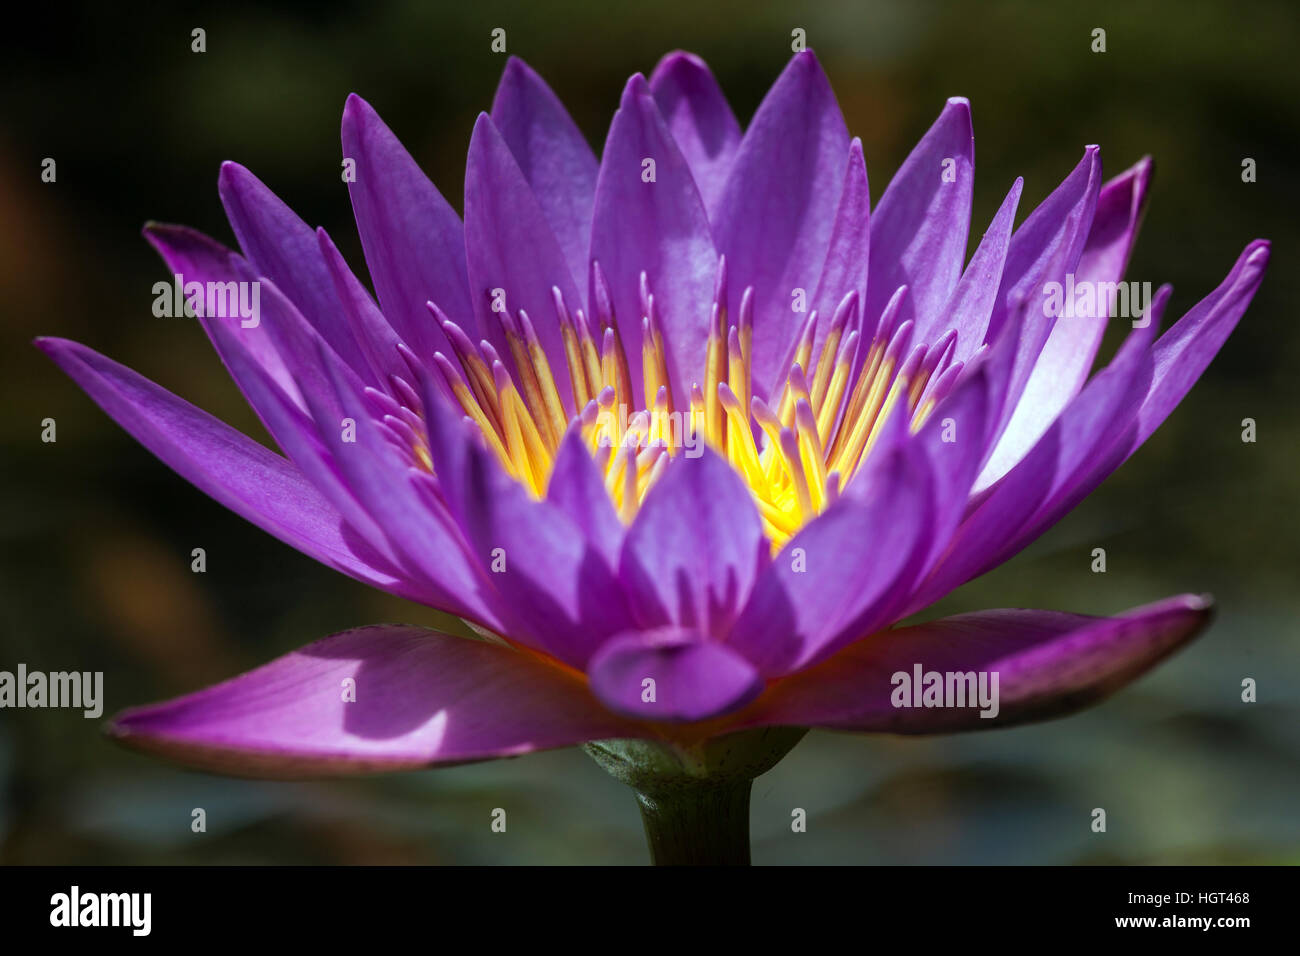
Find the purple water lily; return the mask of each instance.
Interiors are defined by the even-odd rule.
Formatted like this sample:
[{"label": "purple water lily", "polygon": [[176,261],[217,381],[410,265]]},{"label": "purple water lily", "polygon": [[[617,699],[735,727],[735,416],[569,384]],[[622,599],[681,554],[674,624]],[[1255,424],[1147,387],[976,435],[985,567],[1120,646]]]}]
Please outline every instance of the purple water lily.
[{"label": "purple water lily", "polygon": [[[748,848],[718,845],[721,820],[744,817],[751,778],[779,760],[807,728],[919,734],[1006,726],[1072,711],[1103,698],[1187,642],[1208,622],[1208,601],[1184,594],[1109,619],[1037,610],[989,610],[899,628],[895,624],[1022,550],[1131,455],[1172,411],[1229,336],[1263,278],[1269,243],[1251,242],[1218,288],[1158,336],[1169,287],[1160,288],[1109,364],[1089,377],[1146,204],[1148,159],[1104,184],[1095,146],[1017,229],[1018,179],[966,263],[974,165],[970,104],[951,98],[871,210],[866,167],[817,60],[810,51],[794,56],[743,132],[704,62],[680,52],[627,82],[599,161],[555,95],[527,65],[512,59],[469,144],[463,222],[367,103],[351,96],[341,124],[345,172],[375,299],[323,231],[310,229],[243,166],[223,165],[219,191],[243,255],[185,227],[150,225],[145,234],[183,286],[201,284],[193,303],[219,355],[284,455],[278,455],[119,364],[69,340],[37,343],[133,436],[201,490],[295,548],[365,583],[464,618],[484,640],[386,624],[336,634],[206,691],[118,715],[111,732],[127,745],[205,770],[282,778],[424,768],[579,744],[639,792],[656,860],[745,858]],[[910,706],[896,676],[915,671],[997,676],[997,706]],[[258,316],[213,307],[213,290],[258,288]],[[1052,286],[1091,291],[1064,311],[1043,305]]]}]

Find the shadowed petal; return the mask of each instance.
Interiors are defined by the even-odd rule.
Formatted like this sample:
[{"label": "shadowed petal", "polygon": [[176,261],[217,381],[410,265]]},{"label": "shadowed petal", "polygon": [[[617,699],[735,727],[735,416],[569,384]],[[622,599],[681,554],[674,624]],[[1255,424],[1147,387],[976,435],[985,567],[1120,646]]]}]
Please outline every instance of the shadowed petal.
[{"label": "shadowed petal", "polygon": [[[509,58],[492,104],[491,119],[510,149],[559,242],[574,281],[581,283],[585,275],[598,168],[596,156],[560,101],[538,74],[520,59]],[[568,307],[580,308],[581,300],[571,300]]]},{"label": "shadowed petal", "polygon": [[704,60],[691,53],[676,51],[661,58],[649,80],[649,88],[677,144],[688,164],[706,207],[712,213],[721,194],[741,141],[741,128],[720,88]]},{"label": "shadowed petal", "polygon": [[348,187],[365,256],[382,311],[405,342],[425,356],[436,350],[449,351],[445,335],[430,318],[425,304],[432,299],[446,314],[462,316],[472,327],[463,230],[460,218],[369,104],[353,93],[347,100],[342,121],[343,158],[355,161],[355,178]]},{"label": "shadowed petal", "polygon": [[[997,728],[1069,714],[1095,703],[1137,678],[1199,633],[1212,617],[1208,600],[1184,594],[1109,619],[1049,611],[1016,609],[981,611],[876,634],[854,644],[818,666],[779,683],[740,719],[739,726],[790,725],[861,731],[921,734]],[[986,674],[985,690],[993,690],[993,674],[997,675],[996,716],[981,717],[982,706],[916,707],[914,678],[918,664],[922,672]],[[894,706],[908,699],[914,706]]]},{"label": "shadowed petal", "polygon": [[655,631],[630,633],[613,638],[600,649],[591,661],[588,674],[592,690],[608,708],[620,714],[649,721],[679,722],[703,720],[735,710],[754,699],[763,690],[763,681],[752,665],[730,648],[689,629],[668,628]]},{"label": "shadowed petal", "polygon": [[173,701],[124,711],[115,718],[109,734],[126,746],[198,769],[241,776],[286,779],[351,775],[402,770],[511,756],[603,738],[647,736],[645,731],[603,709],[576,675],[504,646],[456,637],[414,627],[383,625],[346,631],[321,640],[234,679]]},{"label": "shadowed petal", "polygon": [[974,172],[974,146],[969,101],[959,96],[949,99],[938,119],[909,155],[881,197],[871,223],[872,265],[865,312],[868,329],[878,319],[895,288],[906,284],[912,292],[899,321],[915,320],[917,341],[928,343],[946,328],[943,308],[961,276],[970,222]]},{"label": "shadowed petal", "polygon": [[718,250],[726,257],[730,274],[728,313],[737,316],[744,287],[752,285],[755,291],[753,376],[756,392],[764,396],[783,369],[779,368],[793,328],[803,316],[791,311],[792,290],[799,288],[812,292],[821,276],[843,186],[850,139],[831,86],[812,51],[797,53],[764,98],[744,136],[714,218]]}]

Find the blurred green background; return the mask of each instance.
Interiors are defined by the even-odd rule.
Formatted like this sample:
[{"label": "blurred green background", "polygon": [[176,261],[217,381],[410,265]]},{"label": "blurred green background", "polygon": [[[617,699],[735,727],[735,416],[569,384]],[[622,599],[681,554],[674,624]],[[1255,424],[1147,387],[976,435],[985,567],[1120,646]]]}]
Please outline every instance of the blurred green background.
[{"label": "blurred green background", "polygon": [[[152,284],[167,272],[138,234],[145,219],[188,223],[233,244],[215,190],[219,162],[239,159],[313,224],[325,225],[353,264],[362,262],[339,169],[338,121],[346,94],[357,90],[375,106],[458,208],[465,150],[476,112],[488,108],[503,59],[488,48],[492,28],[548,79],[598,149],[625,78],[678,47],[707,58],[744,123],[790,55],[791,29],[805,28],[866,151],[874,198],[950,94],[972,99],[978,150],[972,249],[1014,176],[1026,177],[1022,218],[1096,141],[1111,175],[1151,152],[1158,166],[1150,209],[1128,278],[1176,285],[1171,319],[1211,291],[1252,237],[1274,240],[1273,265],[1247,317],[1190,397],[1140,453],[1071,516],[1015,561],[947,598],[937,612],[1018,605],[1105,614],[1187,590],[1215,594],[1220,617],[1206,636],[1120,696],[1074,718],[1026,728],[928,740],[813,733],[754,789],[755,862],[1017,863],[1300,862],[1300,556],[1296,547],[1300,460],[1295,371],[1300,365],[1295,257],[1300,207],[1300,8],[1293,2],[1056,5],[1022,3],[561,2],[343,3],[108,6],[30,9],[27,27],[5,31],[0,90],[0,396],[0,669],[104,670],[106,712],[200,688],[328,633],[379,620],[437,624],[434,612],[379,594],[313,563],[209,501],[135,444],[29,344],[40,333],[80,339],[249,432],[265,438],[196,324],[151,316]],[[8,863],[637,863],[647,859],[633,797],[575,750],[449,770],[346,782],[285,785],[235,781],[177,771],[107,744],[97,723],[70,711],[0,710],[0,861]],[[1107,548],[1109,573],[1089,572],[1091,548]],[[1091,808],[1107,808],[1109,833],[1090,833]],[[493,807],[509,810],[508,834],[489,831]],[[207,548],[208,573],[190,573],[191,548]],[[790,833],[791,808],[808,810],[808,833]],[[191,808],[207,809],[208,833],[190,832]],[[1242,678],[1258,680],[1259,702],[1240,702]],[[58,420],[57,444],[39,441],[44,417]],[[190,53],[192,28],[207,30],[207,53]],[[39,181],[45,156],[58,160],[56,184]],[[1258,442],[1241,442],[1242,418],[1257,419]],[[1090,52],[1093,28],[1107,30],[1107,53]],[[1244,157],[1257,160],[1258,182],[1241,182]]]}]

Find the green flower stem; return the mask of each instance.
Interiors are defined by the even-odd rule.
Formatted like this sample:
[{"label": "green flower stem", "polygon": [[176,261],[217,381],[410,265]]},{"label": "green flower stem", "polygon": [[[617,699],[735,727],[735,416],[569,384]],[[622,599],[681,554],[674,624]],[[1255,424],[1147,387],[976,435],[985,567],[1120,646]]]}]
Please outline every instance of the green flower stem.
[{"label": "green flower stem", "polygon": [[703,783],[695,787],[678,787],[666,794],[636,793],[653,865],[750,865],[749,819],[751,780],[743,779],[714,784]]},{"label": "green flower stem", "polygon": [[652,860],[655,865],[747,865],[750,861],[749,834],[749,805],[752,780],[771,768],[794,747],[807,731],[803,728],[774,727],[745,731],[685,745],[664,741],[636,740],[607,740],[590,742],[583,748],[607,772],[634,790],[641,813]]}]

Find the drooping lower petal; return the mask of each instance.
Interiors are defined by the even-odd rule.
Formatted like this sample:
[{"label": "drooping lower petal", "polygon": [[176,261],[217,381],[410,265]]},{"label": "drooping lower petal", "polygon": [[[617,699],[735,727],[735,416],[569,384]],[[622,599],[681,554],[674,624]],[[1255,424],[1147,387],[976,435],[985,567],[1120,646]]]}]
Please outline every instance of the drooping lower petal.
[{"label": "drooping lower petal", "polygon": [[[1204,598],[1184,594],[1107,619],[1052,611],[1016,609],[977,612],[879,633],[857,642],[821,664],[779,683],[737,720],[738,726],[785,725],[859,731],[923,734],[997,728],[1064,715],[1097,702],[1131,682],[1198,634],[1211,618],[1211,604]],[[926,704],[925,687],[936,688],[930,674],[939,674],[940,705]],[[980,701],[981,673],[986,697]]]},{"label": "drooping lower petal", "polygon": [[592,695],[579,675],[504,646],[413,627],[382,625],[343,632],[321,640],[245,674],[199,692],[167,702],[126,711],[115,718],[109,733],[124,745],[199,769],[241,776],[287,779],[394,771],[512,756],[604,738],[645,737],[646,730],[609,712]]},{"label": "drooping lower petal", "polygon": [[746,659],[727,646],[689,629],[669,628],[660,630],[640,631],[614,637],[595,654],[588,671],[592,690],[611,711],[633,718],[659,722],[700,721],[736,710],[757,697],[764,685],[760,675]]}]

